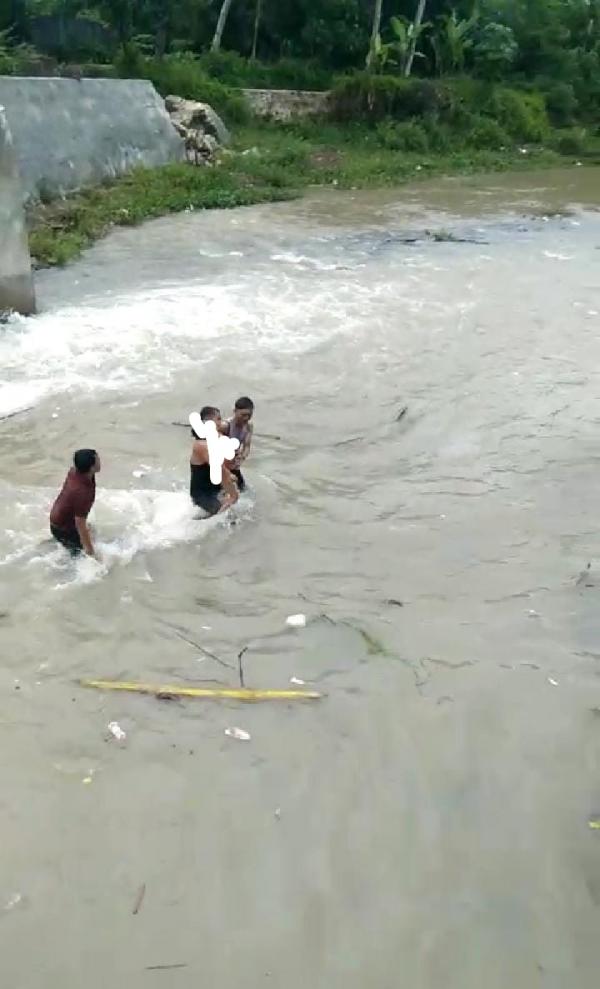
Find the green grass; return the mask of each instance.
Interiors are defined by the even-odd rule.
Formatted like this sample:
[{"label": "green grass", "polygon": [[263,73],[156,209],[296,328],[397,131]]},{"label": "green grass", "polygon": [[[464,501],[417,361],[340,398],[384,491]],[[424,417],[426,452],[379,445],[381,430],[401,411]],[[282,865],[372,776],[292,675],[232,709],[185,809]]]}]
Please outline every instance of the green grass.
[{"label": "green grass", "polygon": [[64,265],[115,226],[133,225],[155,217],[191,209],[230,208],[294,198],[309,186],[335,186],[342,189],[390,187],[438,175],[499,171],[547,166],[564,160],[553,150],[533,149],[525,156],[516,148],[495,151],[455,147],[443,154],[398,151],[382,145],[381,134],[362,125],[341,125],[304,121],[288,126],[263,124],[243,127],[237,133],[232,151],[224,152],[219,163],[211,167],[176,164],[150,170],[139,170],[114,182],[82,192],[60,202],[35,207],[30,214],[30,250],[39,266]]},{"label": "green grass", "polygon": [[[341,189],[387,187],[438,175],[528,169],[559,163],[561,157],[551,150],[531,148],[526,156],[514,146],[503,151],[480,150],[457,146],[443,154],[398,151],[384,147],[377,132],[359,125],[349,126],[305,122],[284,127],[278,125],[246,127],[239,134],[236,144],[257,148],[259,153],[248,163],[249,156],[244,156],[242,167],[266,178],[271,172],[284,177],[295,189],[313,185],[334,185]],[[230,167],[236,170],[240,165],[240,157],[233,159]]]}]

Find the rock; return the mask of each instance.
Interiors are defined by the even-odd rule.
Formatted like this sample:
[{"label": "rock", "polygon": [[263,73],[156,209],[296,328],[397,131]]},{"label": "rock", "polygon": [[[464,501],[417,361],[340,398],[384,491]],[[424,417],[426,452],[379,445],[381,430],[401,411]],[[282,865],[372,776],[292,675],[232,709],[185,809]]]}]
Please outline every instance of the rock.
[{"label": "rock", "polygon": [[171,95],[165,98],[165,106],[176,129],[181,133],[182,126],[187,131],[201,131],[215,138],[219,145],[227,145],[230,141],[230,135],[224,123],[212,107],[205,103],[198,102]]},{"label": "rock", "polygon": [[198,150],[207,154],[207,156],[211,158],[215,156],[219,148],[219,144],[216,138],[211,133],[205,133],[200,142],[200,146]]}]

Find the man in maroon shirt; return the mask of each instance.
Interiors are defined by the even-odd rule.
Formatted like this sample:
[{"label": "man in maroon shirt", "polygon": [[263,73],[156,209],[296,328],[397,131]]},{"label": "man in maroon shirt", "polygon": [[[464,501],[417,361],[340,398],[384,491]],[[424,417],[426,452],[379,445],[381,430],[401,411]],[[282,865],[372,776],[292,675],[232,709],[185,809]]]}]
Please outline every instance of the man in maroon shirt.
[{"label": "man in maroon shirt", "polygon": [[87,521],[87,517],[94,503],[96,490],[95,474],[101,470],[100,458],[94,449],[82,449],[75,452],[73,460],[74,465],[69,471],[62,488],[52,508],[50,515],[50,529],[53,537],[69,550],[73,554],[77,554],[83,550],[86,554],[94,557],[95,553]]}]

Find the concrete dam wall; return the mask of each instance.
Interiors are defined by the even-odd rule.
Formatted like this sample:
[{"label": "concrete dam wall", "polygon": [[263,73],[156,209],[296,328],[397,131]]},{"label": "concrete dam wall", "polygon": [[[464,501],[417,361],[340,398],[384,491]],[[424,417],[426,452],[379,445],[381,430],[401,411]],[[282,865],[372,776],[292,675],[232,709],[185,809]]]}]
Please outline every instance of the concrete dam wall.
[{"label": "concrete dam wall", "polygon": [[144,80],[118,80],[0,77],[0,105],[4,106],[9,126],[12,132],[25,200],[38,199],[50,200],[89,185],[99,184],[102,180],[119,176],[137,166],[154,167],[185,158],[183,142],[174,129],[163,103],[152,84]]},{"label": "concrete dam wall", "polygon": [[27,314],[35,309],[23,205],[33,200],[50,201],[80,189],[123,174],[137,166],[154,167],[185,159],[184,142],[175,130],[162,100],[150,83],[143,80],[115,80],[0,77],[0,254],[0,312],[11,309]]},{"label": "concrete dam wall", "polygon": [[0,104],[0,313],[13,310],[27,315],[35,311],[35,301],[20,180],[11,133],[9,129],[3,107]]}]

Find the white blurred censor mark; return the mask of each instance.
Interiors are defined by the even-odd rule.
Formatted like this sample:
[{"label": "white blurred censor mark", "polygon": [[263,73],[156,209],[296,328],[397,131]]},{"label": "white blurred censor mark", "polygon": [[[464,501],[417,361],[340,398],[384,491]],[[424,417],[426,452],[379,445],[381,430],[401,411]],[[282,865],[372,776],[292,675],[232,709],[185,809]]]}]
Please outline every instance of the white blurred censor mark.
[{"label": "white blurred censor mark", "polygon": [[199,413],[191,413],[189,417],[190,426],[199,438],[206,440],[208,449],[211,482],[216,485],[222,484],[222,466],[224,462],[233,459],[240,444],[238,439],[219,435],[214,421],[210,420],[203,422]]}]

